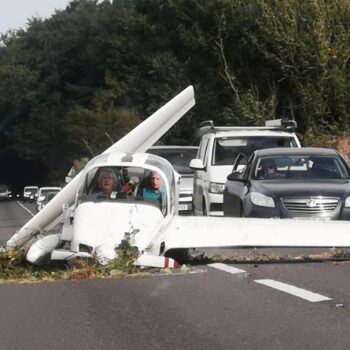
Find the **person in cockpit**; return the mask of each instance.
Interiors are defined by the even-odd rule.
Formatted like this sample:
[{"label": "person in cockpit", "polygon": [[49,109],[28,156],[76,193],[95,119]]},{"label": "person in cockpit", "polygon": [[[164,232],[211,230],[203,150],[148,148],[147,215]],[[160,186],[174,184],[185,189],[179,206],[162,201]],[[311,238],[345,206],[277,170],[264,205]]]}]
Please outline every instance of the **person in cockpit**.
[{"label": "person in cockpit", "polygon": [[99,174],[97,182],[99,188],[96,194],[98,198],[109,198],[112,192],[116,191],[117,185],[117,178],[113,170],[108,168],[104,168],[106,169],[101,170],[100,174]]},{"label": "person in cockpit", "polygon": [[143,190],[142,194],[144,199],[152,199],[162,201],[162,197],[163,197],[165,193],[165,189],[163,186],[163,182],[162,178],[159,174],[155,172],[151,172],[150,175],[150,186],[147,186],[143,188]]}]

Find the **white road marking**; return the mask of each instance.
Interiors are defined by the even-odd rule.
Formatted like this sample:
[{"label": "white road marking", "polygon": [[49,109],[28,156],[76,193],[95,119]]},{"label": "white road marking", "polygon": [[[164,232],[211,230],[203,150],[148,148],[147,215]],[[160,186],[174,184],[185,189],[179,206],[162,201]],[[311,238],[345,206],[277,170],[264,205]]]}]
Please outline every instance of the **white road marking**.
[{"label": "white road marking", "polygon": [[236,268],[232,266],[227,265],[222,263],[214,263],[212,264],[208,264],[208,266],[209,266],[216,269],[224,271],[229,273],[234,274],[246,273],[246,271],[241,269]]},{"label": "white road marking", "polygon": [[284,292],[293,295],[311,302],[317,302],[329,300],[333,300],[331,298],[321,295],[320,294],[311,292],[304,289],[293,286],[288,284],[273,280],[269,279],[264,279],[260,280],[255,280],[256,283],[262,284],[267,286]]},{"label": "white road marking", "polygon": [[18,205],[19,205],[31,215],[33,216],[36,214],[33,213],[21,203],[18,201],[16,201]]}]

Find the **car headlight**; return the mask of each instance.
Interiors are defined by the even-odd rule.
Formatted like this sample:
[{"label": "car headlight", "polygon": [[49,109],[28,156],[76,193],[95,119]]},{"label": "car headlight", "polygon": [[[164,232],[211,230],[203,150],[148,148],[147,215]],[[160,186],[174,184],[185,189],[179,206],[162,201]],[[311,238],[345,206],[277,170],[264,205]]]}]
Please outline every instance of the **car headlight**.
[{"label": "car headlight", "polygon": [[225,184],[213,182],[210,182],[210,192],[213,193],[223,193],[225,186]]},{"label": "car headlight", "polygon": [[350,196],[346,198],[345,201],[345,207],[350,207]]},{"label": "car headlight", "polygon": [[252,192],[251,195],[251,200],[253,203],[254,204],[258,206],[268,207],[272,208],[276,206],[275,205],[273,198],[265,195],[261,193],[256,192]]}]

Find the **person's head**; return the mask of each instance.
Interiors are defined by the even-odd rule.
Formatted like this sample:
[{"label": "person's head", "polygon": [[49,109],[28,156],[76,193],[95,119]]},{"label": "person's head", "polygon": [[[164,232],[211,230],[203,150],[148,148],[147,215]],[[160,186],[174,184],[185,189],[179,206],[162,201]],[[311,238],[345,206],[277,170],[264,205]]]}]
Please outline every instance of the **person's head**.
[{"label": "person's head", "polygon": [[272,159],[268,159],[263,163],[263,167],[267,175],[268,174],[275,174],[277,169],[276,170],[276,165],[274,161]]},{"label": "person's head", "polygon": [[101,171],[98,178],[98,184],[101,190],[105,193],[109,195],[111,192],[115,190],[117,183],[117,178],[113,170],[108,168],[102,170]]},{"label": "person's head", "polygon": [[161,187],[163,183],[163,181],[161,177],[158,173],[154,172],[153,172],[149,175],[151,175],[151,186],[153,190],[160,190]]}]

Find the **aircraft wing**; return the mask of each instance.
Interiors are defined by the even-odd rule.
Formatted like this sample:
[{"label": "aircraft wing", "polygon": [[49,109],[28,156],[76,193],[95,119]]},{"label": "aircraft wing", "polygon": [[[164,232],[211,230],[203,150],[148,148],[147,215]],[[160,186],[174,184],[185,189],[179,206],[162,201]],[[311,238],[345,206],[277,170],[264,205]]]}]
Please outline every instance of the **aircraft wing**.
[{"label": "aircraft wing", "polygon": [[152,146],[188,111],[195,105],[194,90],[192,85],[190,85],[171,100],[146,119],[113,145],[102,153],[116,152],[139,153],[144,153]]},{"label": "aircraft wing", "polygon": [[165,251],[173,249],[190,248],[231,247],[350,247],[350,222],[346,221],[329,221],[282,219],[238,218],[224,217],[197,217],[175,216],[165,231]]},{"label": "aircraft wing", "polygon": [[[129,153],[144,152],[151,146],[179,120],[188,110],[194,106],[195,102],[193,86],[189,86],[172,99],[117,142],[102,153],[119,152],[125,152]],[[76,177],[63,188],[47,205],[23,226],[6,243],[6,247],[11,248],[20,247],[30,240],[36,232],[44,231],[51,227],[53,223],[59,221],[62,214],[62,205],[67,204],[71,205],[74,201],[80,181],[81,172]]]}]

